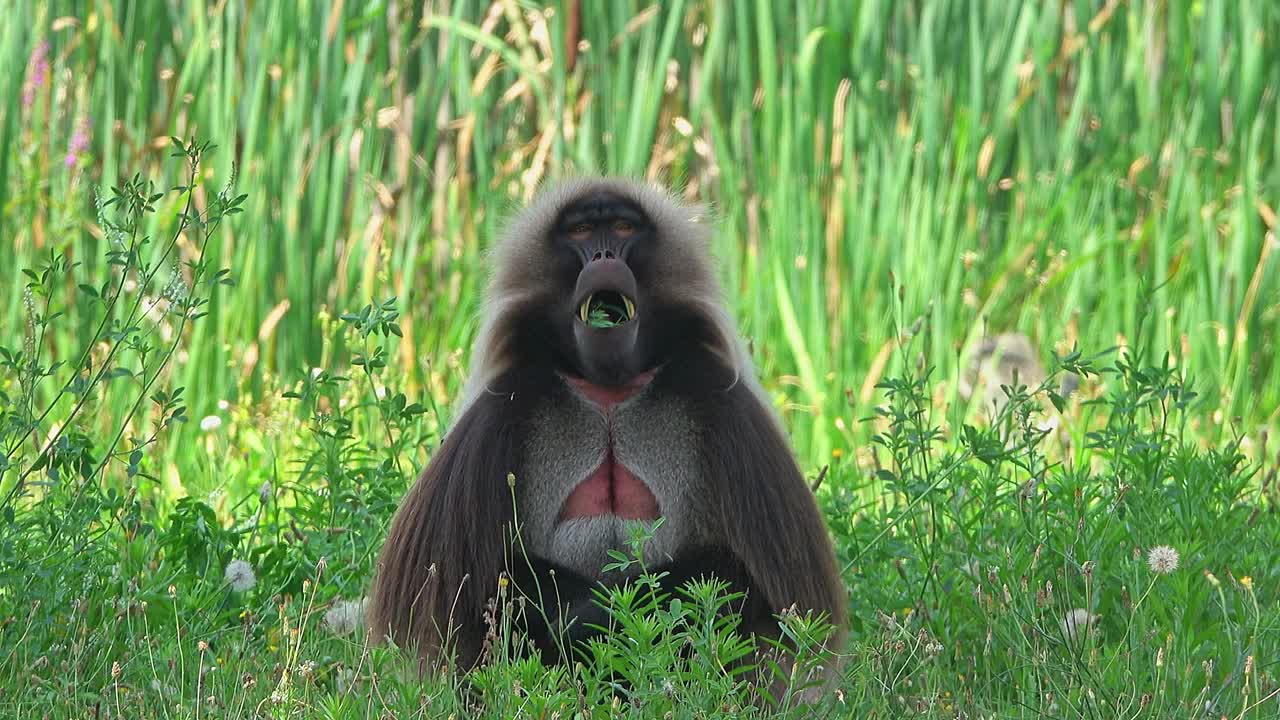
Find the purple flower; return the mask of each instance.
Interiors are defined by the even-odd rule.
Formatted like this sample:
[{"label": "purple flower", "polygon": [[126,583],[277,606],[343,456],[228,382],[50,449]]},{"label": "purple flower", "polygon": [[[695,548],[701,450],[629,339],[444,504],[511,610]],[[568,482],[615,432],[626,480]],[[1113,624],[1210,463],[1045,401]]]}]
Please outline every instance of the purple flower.
[{"label": "purple flower", "polygon": [[89,123],[87,118],[81,118],[78,123],[75,131],[69,142],[68,150],[64,160],[66,167],[70,168],[74,166],[80,155],[88,150],[90,145],[89,130]]},{"label": "purple flower", "polygon": [[23,91],[23,109],[29,109],[34,102],[36,91],[47,82],[49,75],[49,62],[48,57],[49,43],[43,40],[32,49],[27,68],[28,74],[28,80]]}]

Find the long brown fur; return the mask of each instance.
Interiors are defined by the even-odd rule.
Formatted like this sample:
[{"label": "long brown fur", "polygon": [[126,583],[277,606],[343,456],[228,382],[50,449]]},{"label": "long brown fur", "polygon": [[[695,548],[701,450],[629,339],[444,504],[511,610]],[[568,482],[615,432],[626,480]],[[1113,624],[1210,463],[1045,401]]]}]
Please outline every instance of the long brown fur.
[{"label": "long brown fur", "polygon": [[399,644],[413,648],[426,660],[442,659],[452,649],[460,664],[469,666],[479,653],[478,639],[464,629],[481,613],[487,599],[495,594],[507,553],[507,531],[513,515],[507,479],[519,428],[503,420],[503,408],[515,402],[491,395],[470,406],[452,428],[400,506],[383,549],[369,607],[370,627],[376,632],[386,632]]},{"label": "long brown fur", "polygon": [[[550,301],[556,290],[541,282],[547,263],[542,243],[561,208],[589,191],[608,190],[635,201],[662,232],[663,265],[655,281],[692,318],[704,343],[689,353],[693,362],[672,363],[653,381],[653,391],[688,399],[700,431],[698,440],[708,507],[698,508],[749,575],[754,588],[772,614],[793,607],[825,613],[837,631],[827,644],[836,651],[843,646],[846,600],[824,523],[730,316],[714,272],[706,208],[685,204],[661,189],[618,178],[578,178],[548,191],[512,219],[492,254],[493,266],[470,372],[455,422],[397,511],[379,561],[370,596],[369,621],[376,640],[386,637],[411,648],[429,665],[455,651],[459,667],[469,668],[478,658],[483,637],[481,618],[511,555],[514,489],[508,485],[508,474],[517,472],[532,406],[558,378],[550,369],[536,364],[523,365],[519,351],[541,330],[530,310]],[[778,634],[772,617],[744,618],[749,630]]]}]

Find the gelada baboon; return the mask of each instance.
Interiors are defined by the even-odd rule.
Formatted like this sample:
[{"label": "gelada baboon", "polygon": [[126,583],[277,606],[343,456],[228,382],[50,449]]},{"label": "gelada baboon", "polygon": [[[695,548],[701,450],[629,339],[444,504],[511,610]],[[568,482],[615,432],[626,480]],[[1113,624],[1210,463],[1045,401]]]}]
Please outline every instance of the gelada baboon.
[{"label": "gelada baboon", "polygon": [[661,520],[641,553],[651,570],[669,571],[668,585],[711,574],[747,595],[737,607],[743,632],[778,637],[777,613],[789,609],[822,613],[835,628],[826,646],[841,648],[847,601],[823,519],[753,369],[715,278],[703,208],[684,204],[665,191],[620,178],[590,178],[564,182],[515,216],[492,253],[493,266],[471,367],[456,420],[397,512],[382,552],[370,598],[370,627],[376,636],[414,647],[426,665],[454,652],[455,668],[470,668],[480,657],[487,631],[486,606],[503,581],[521,589],[543,612],[541,621],[529,621],[529,637],[549,661],[563,660],[562,629],[571,641],[591,634],[585,625],[605,618],[591,600],[594,585],[626,579],[627,573],[602,574],[609,549],[626,552],[630,525]]}]

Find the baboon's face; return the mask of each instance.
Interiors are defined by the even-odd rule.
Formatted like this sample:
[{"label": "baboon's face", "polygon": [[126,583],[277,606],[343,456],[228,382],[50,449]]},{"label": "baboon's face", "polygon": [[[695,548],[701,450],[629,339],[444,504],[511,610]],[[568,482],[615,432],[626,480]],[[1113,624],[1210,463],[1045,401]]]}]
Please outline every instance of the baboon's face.
[{"label": "baboon's face", "polygon": [[652,258],[660,251],[656,228],[638,205],[611,192],[592,192],[565,206],[548,233],[551,252],[556,260],[555,287],[561,298],[554,306],[552,323],[572,330],[558,334],[566,347],[559,348],[566,372],[596,386],[623,387],[634,384],[659,362],[654,330],[658,299],[653,291]]}]

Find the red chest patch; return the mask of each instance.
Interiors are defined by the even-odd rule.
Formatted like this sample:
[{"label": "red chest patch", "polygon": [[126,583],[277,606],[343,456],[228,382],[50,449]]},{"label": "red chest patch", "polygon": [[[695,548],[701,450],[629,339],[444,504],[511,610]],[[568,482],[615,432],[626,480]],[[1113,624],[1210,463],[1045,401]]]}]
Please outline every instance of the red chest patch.
[{"label": "red chest patch", "polygon": [[651,371],[638,376],[631,384],[620,387],[606,387],[593,384],[581,378],[566,377],[566,381],[587,399],[603,411],[610,426],[610,445],[602,463],[572,491],[562,507],[559,521],[610,514],[621,518],[652,521],[660,516],[657,500],[651,490],[627,468],[614,457],[612,434],[612,411],[619,404],[634,396],[652,380],[655,372]]},{"label": "red chest patch", "polygon": [[561,510],[559,521],[610,514],[621,518],[651,521],[657,519],[660,515],[656,498],[649,488],[623,465],[615,461],[611,448],[605,460],[588,478],[578,485],[566,500]]},{"label": "red chest patch", "polygon": [[611,411],[614,407],[632,397],[645,387],[653,378],[656,371],[651,370],[638,376],[627,385],[616,387],[608,387],[594,384],[582,378],[569,376],[565,376],[566,381],[591,402],[599,407],[607,413]]}]

